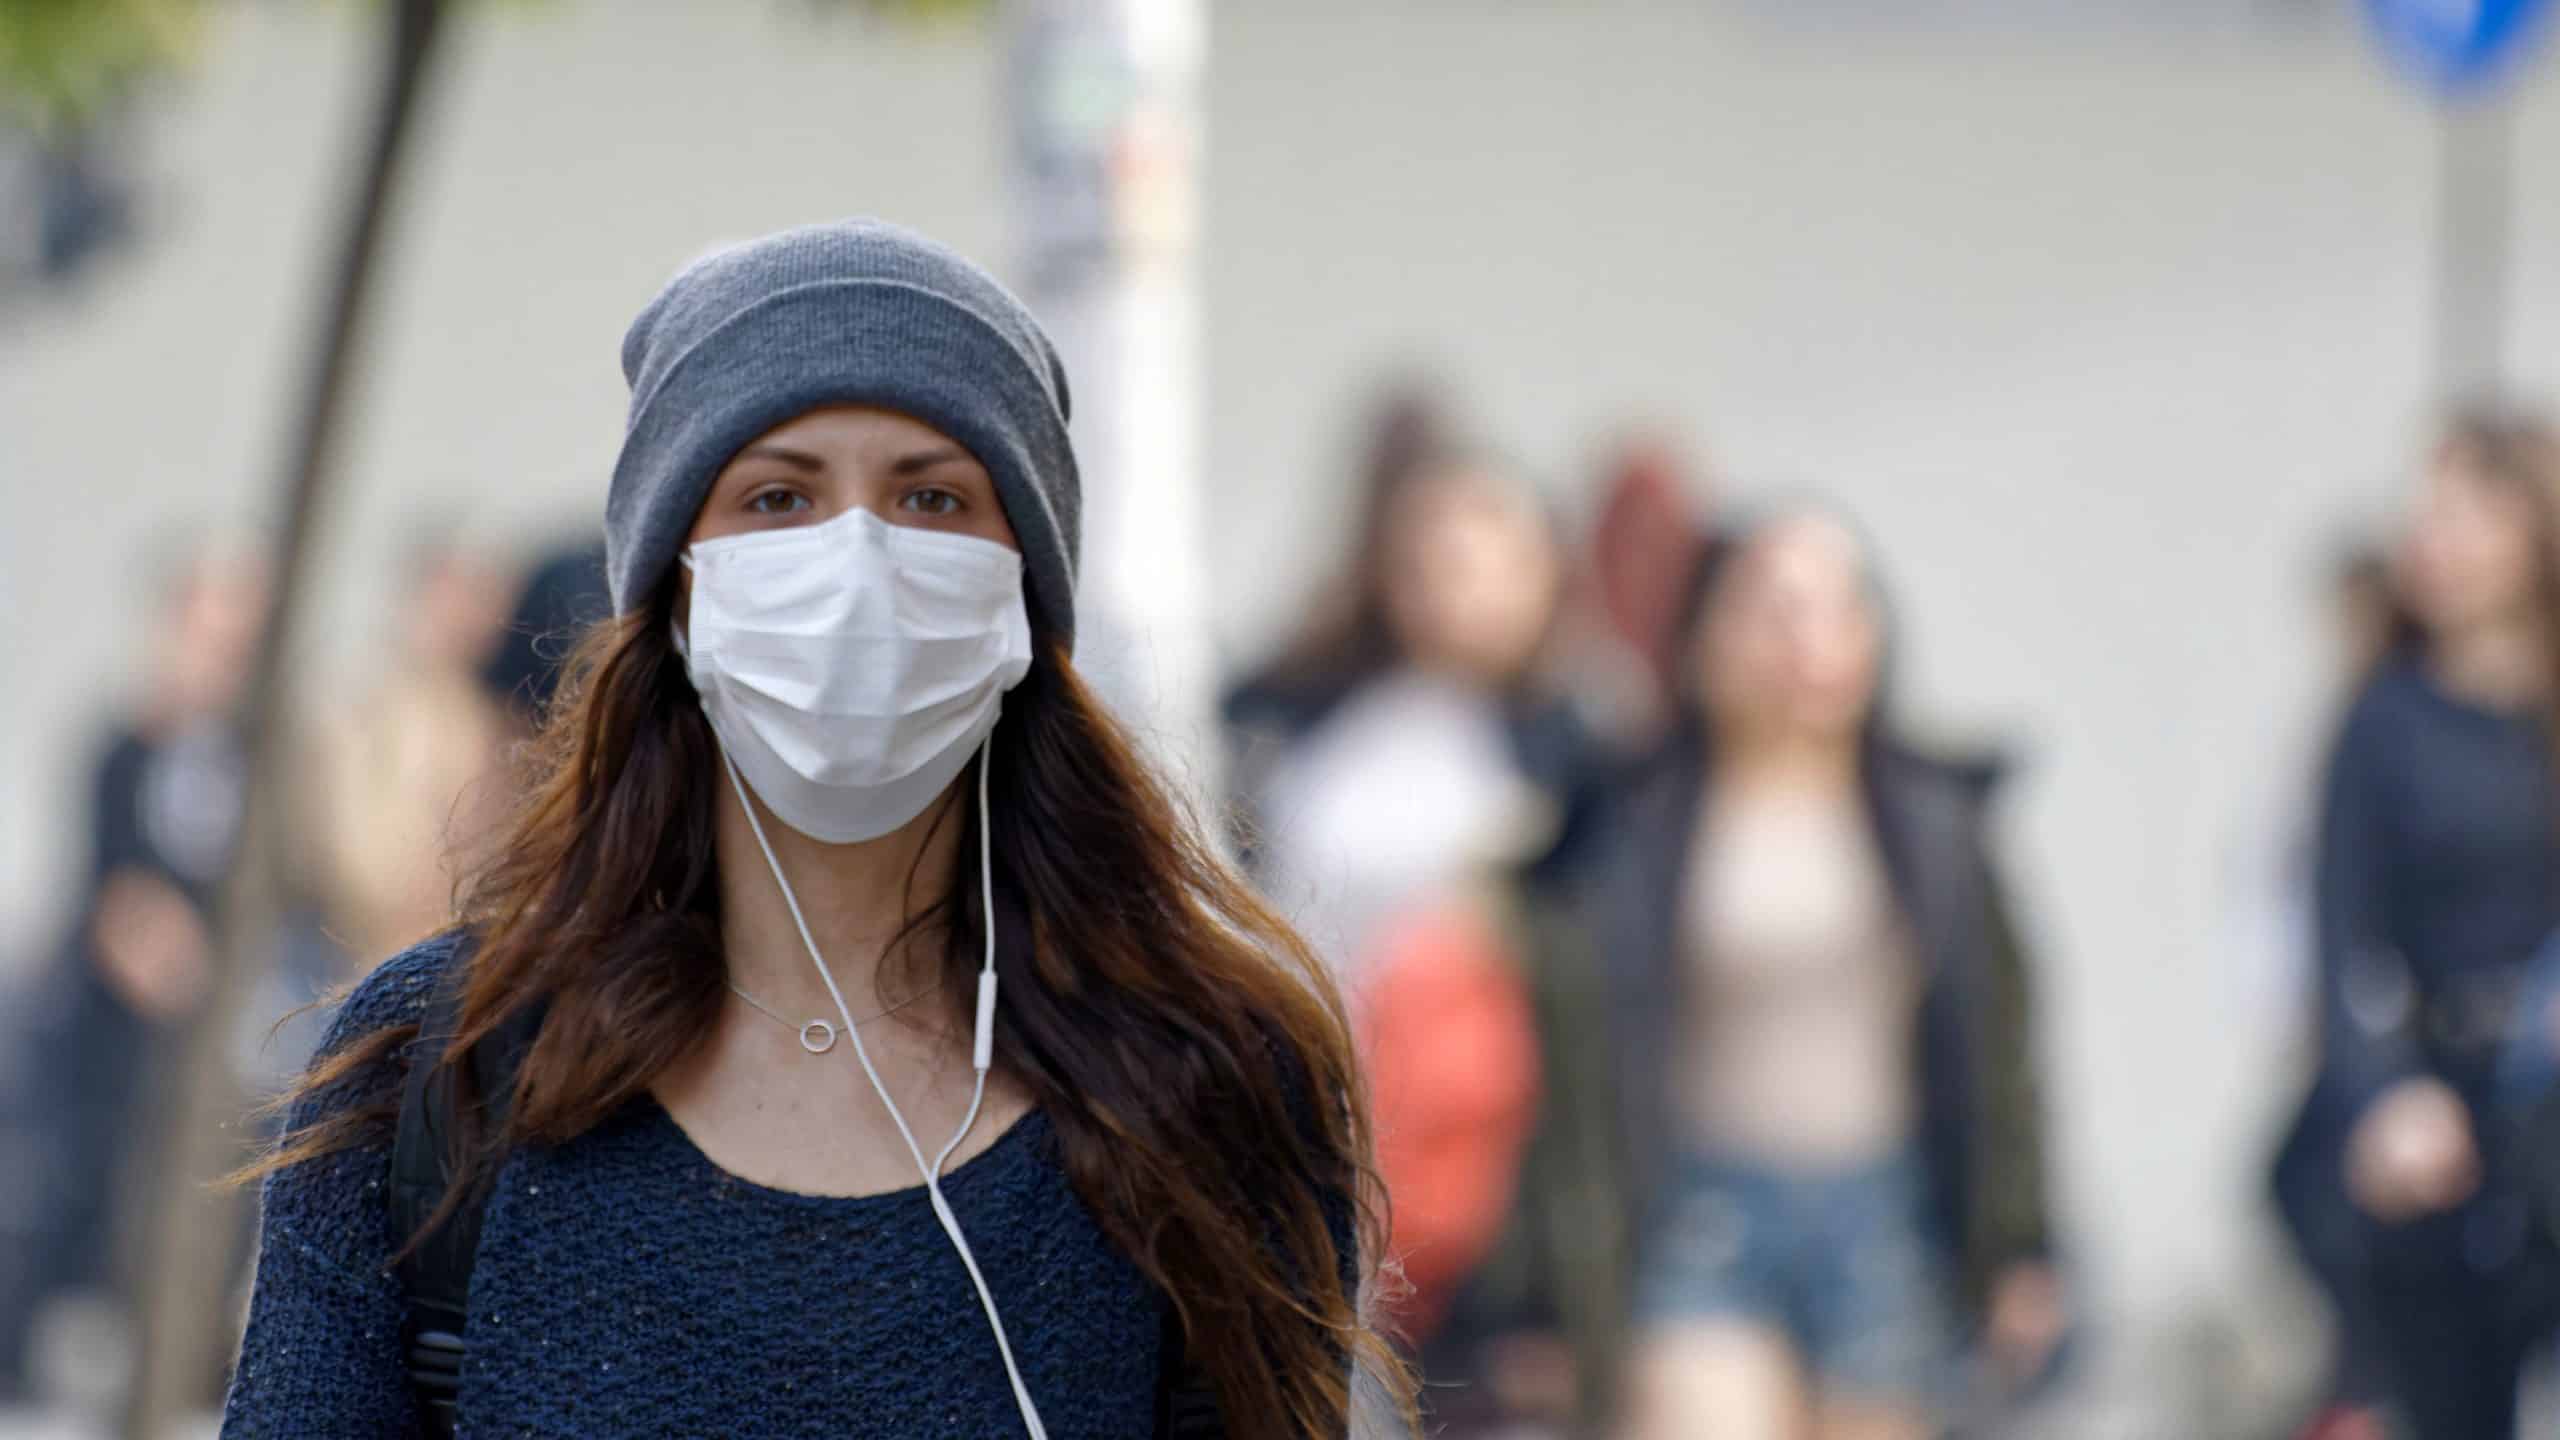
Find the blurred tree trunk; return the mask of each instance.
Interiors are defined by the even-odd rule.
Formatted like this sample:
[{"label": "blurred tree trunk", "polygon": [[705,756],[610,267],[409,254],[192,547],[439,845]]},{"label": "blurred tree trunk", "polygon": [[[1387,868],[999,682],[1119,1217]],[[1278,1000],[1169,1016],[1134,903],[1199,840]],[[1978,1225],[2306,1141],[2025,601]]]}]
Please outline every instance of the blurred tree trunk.
[{"label": "blurred tree trunk", "polygon": [[1207,21],[1203,0],[1012,0],[1007,7],[1016,214],[1026,298],[1058,344],[1072,381],[1073,428],[1084,480],[1084,556],[1079,587],[1078,666],[1199,801],[1215,779],[1214,655],[1207,617],[1199,442],[1202,406],[1197,258],[1200,84]]},{"label": "blurred tree trunk", "polygon": [[207,1185],[247,1157],[238,1126],[245,1098],[232,1068],[231,1042],[256,978],[272,962],[278,926],[277,861],[284,809],[276,796],[289,768],[286,682],[322,510],[337,470],[347,387],[360,350],[383,238],[408,152],[418,105],[446,26],[448,0],[384,0],[382,48],[368,137],[345,194],[337,247],[303,366],[277,501],[279,540],[272,602],[244,702],[244,740],[249,750],[248,798],[240,839],[223,889],[210,997],[182,1037],[180,1078],[150,1161],[140,1171],[141,1334],[138,1372],[124,1431],[129,1440],[157,1440],[195,1406],[220,1365],[237,1323],[231,1294],[235,1206]]}]

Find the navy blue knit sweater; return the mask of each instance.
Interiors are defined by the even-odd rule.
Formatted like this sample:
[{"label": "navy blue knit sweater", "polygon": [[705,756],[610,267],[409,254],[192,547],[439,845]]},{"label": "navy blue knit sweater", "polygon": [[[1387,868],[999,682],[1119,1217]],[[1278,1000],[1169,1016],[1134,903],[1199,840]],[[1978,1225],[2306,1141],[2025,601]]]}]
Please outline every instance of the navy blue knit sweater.
[{"label": "navy blue knit sweater", "polygon": [[2560,779],[2555,779],[2549,727],[2535,712],[2487,710],[2446,693],[2414,658],[2388,663],[2368,684],[2346,719],[2327,775],[2317,886],[2325,1077],[2353,1114],[2397,1079],[2434,1073],[2480,1105],[2522,967],[2560,922]]},{"label": "navy blue knit sweater", "polygon": [[[1022,1424],[985,1316],[920,1187],[872,1197],[816,1197],[766,1189],[716,1168],[657,1103],[644,1098],[598,1129],[559,1147],[521,1150],[505,1164],[489,1201],[475,1267],[459,1426],[464,1437],[984,1437],[1020,1434]],[[256,1294],[221,1433],[239,1440],[341,1440],[409,1435],[416,1424],[398,1353],[406,1302],[390,1271],[386,1141],[281,1172],[267,1184]],[[1026,1382],[1052,1436],[1131,1440],[1153,1429],[1164,1301],[1108,1240],[1068,1185],[1047,1119],[1036,1110],[943,1182],[997,1300]],[[354,991],[335,1021],[327,1047],[419,1018],[452,952],[451,942],[430,942],[385,964]],[[399,1062],[305,1102],[293,1122],[396,1093]]]}]

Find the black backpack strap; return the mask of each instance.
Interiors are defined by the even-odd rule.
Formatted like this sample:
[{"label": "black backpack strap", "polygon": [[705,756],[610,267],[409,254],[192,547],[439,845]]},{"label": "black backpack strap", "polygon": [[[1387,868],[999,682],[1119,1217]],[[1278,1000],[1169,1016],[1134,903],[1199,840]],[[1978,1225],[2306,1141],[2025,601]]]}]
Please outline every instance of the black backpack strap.
[{"label": "black backpack strap", "polygon": [[[394,1244],[408,1249],[395,1268],[410,1303],[403,1336],[404,1359],[428,1436],[450,1436],[460,1385],[469,1285],[486,1200],[485,1185],[465,1194],[442,1223],[412,1246],[442,1203],[460,1158],[454,1117],[462,1100],[454,1068],[438,1063],[459,1027],[461,988],[468,971],[467,958],[458,958],[443,977],[425,1013],[404,1082],[390,1165],[389,1215]],[[478,1101],[482,1136],[503,1133],[514,1097],[515,1075],[541,1024],[543,1009],[537,1004],[510,1018],[472,1049],[467,1059]]]},{"label": "black backpack strap", "polygon": [[1207,1376],[1190,1360],[1182,1337],[1180,1320],[1168,1306],[1164,1324],[1158,1387],[1157,1440],[1223,1440],[1227,1432],[1220,1418],[1215,1391]]}]

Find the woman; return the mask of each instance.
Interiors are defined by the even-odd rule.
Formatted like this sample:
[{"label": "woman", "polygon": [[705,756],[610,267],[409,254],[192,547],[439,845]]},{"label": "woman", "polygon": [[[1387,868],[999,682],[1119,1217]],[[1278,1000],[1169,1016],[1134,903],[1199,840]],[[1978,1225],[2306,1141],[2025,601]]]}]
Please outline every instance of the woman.
[{"label": "woman", "polygon": [[2553,705],[2560,658],[2560,452],[2541,425],[2484,412],[2458,419],[2435,454],[2405,548],[2401,581],[2413,631],[2365,685],[2345,720],[2327,772],[2315,886],[2321,986],[2321,1089],[2342,1116],[2343,1148],[2328,1152],[2361,1219],[2361,1283],[2386,1388],[2423,1440],[2476,1440],[2513,1434],[2517,1378],[2535,1317],[2524,1202],[2510,1183],[2516,1158],[2491,1124],[2497,1058],[2524,967],[2560,918],[2560,796],[2555,796]]},{"label": "woman", "polygon": [[1541,678],[1564,581],[1561,549],[1538,503],[1499,468],[1453,447],[1424,401],[1407,396],[1390,406],[1373,447],[1365,523],[1351,577],[1328,592],[1332,601],[1274,665],[1234,690],[1225,705],[1254,864],[1357,996],[1387,926],[1484,862],[1543,847],[1577,784],[1590,745],[1573,709]]},{"label": "woman", "polygon": [[1891,742],[1877,703],[1885,630],[1861,546],[1841,523],[1798,511],[1712,543],[1701,566],[1690,641],[1691,713],[1661,765],[1637,786],[1595,877],[1599,950],[1618,966],[1613,1036],[1637,1279],[1623,1418],[1631,1436],[1891,1440],[1937,1433],[1968,1312],[1986,1317],[1992,1357],[2013,1381],[2039,1369],[2060,1331],[2060,1288],[2050,1267],[2025,980],[1985,841],[1986,776],[1924,761]]},{"label": "woman", "polygon": [[[1210,856],[1072,668],[1078,487],[1059,362],[1022,307],[963,259],[893,227],[849,222],[791,231],[711,255],[681,272],[633,324],[622,353],[634,400],[606,511],[614,617],[594,631],[547,718],[547,766],[455,933],[401,956],[356,988],[294,1110],[292,1141],[269,1166],[263,1258],[225,1433],[324,1437],[407,1433],[420,1417],[399,1356],[405,1299],[385,1270],[420,1237],[387,1232],[387,1136],[404,1067],[443,1066],[468,1090],[476,1045],[537,1016],[495,1134],[457,1104],[459,1173],[447,1209],[482,1195],[457,1412],[465,1433],[1113,1437],[1193,1432],[1204,1405],[1227,1436],[1342,1435],[1357,1356],[1385,1356],[1354,1308],[1367,1142],[1341,1006],[1305,947]],[[418,1030],[441,986],[459,990],[455,1036]]]}]

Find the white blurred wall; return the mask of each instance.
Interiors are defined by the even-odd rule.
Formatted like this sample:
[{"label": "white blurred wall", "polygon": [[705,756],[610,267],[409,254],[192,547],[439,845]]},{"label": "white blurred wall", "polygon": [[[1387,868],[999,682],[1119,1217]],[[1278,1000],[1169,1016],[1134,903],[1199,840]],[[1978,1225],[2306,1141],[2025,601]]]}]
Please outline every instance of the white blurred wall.
[{"label": "white blurred wall", "polygon": [[[2256,1239],[2248,1213],[2279,1076],[2269,958],[2242,961],[2228,941],[2236,869],[2269,846],[2303,774],[2329,660],[2310,605],[2326,538],[2389,500],[2426,428],[2434,152],[2430,118],[2345,24],[2213,28],[1772,28],[1766,4],[1296,0],[1215,7],[1206,154],[1207,477],[1220,637],[1242,658],[1330,571],[1349,416],[1362,384],[1405,356],[1444,363],[1492,437],[1567,490],[1594,441],[1631,414],[1671,420],[1705,443],[1736,492],[1810,485],[1847,500],[1878,535],[1905,609],[1912,707],[1930,723],[2015,737],[2031,750],[2011,837],[2049,962],[2047,1027],[2071,1221],[2111,1310],[2164,1318],[2231,1291]],[[811,23],[795,4],[567,0],[482,19],[460,43],[421,151],[325,572],[317,673],[360,675],[409,516],[462,513],[517,538],[574,523],[598,502],[620,418],[619,329],[667,270],[714,240],[847,211],[889,214],[1003,266],[1008,259],[999,57],[972,32]],[[0,939],[34,946],[56,921],[89,741],[133,654],[142,542],[174,523],[257,512],[367,52],[349,6],[236,6],[154,126],[152,236],[79,293],[15,313],[0,330],[0,478],[12,503],[0,592],[14,662],[0,710]],[[2515,369],[2560,387],[2560,87],[2545,83],[2522,117]]]}]

